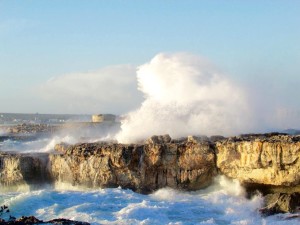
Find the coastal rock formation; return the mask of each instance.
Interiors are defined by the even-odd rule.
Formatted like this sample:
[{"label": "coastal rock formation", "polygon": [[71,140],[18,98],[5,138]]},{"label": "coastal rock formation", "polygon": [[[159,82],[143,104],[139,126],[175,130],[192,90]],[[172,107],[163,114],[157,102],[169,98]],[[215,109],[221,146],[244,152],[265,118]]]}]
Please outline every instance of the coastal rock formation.
[{"label": "coastal rock formation", "polygon": [[13,217],[10,216],[10,218],[8,221],[4,221],[6,220],[0,218],[0,224],[3,225],[18,225],[37,224],[45,224],[70,225],[90,225],[90,223],[86,222],[76,221],[62,218],[54,219],[47,221],[40,220],[33,216],[23,216],[17,219]]},{"label": "coastal rock formation", "polygon": [[298,211],[299,211],[300,201],[300,193],[294,193],[290,194],[284,193],[276,193],[274,194],[270,194],[266,195],[264,199],[264,203],[266,207],[260,209],[260,213],[263,215],[267,216],[280,213],[287,213],[289,212],[294,213]]},{"label": "coastal rock formation", "polygon": [[21,124],[13,126],[9,126],[6,128],[6,132],[9,134],[29,134],[44,133],[48,132],[49,133],[56,131],[57,131],[58,127],[47,124],[28,124],[22,123],[24,124]]},{"label": "coastal rock formation", "polygon": [[189,136],[189,137],[176,140],[172,139],[168,135],[151,137],[143,144],[124,144],[100,142],[94,143],[81,143],[73,145],[60,144],[55,147],[55,153],[35,154],[0,153],[0,188],[25,184],[30,185],[40,183],[54,184],[59,182],[74,185],[92,187],[115,187],[119,186],[144,193],[148,193],[163,187],[168,187],[186,190],[196,190],[209,186],[214,177],[219,174],[239,180],[246,187],[255,190],[257,189],[265,194],[274,193],[290,193],[299,192],[300,178],[300,136],[295,136],[280,134],[267,134],[263,135],[244,135],[236,137],[227,138],[216,136],[210,138]]},{"label": "coastal rock formation", "polygon": [[223,174],[231,178],[238,179],[241,183],[248,184],[258,184],[288,187],[293,187],[300,184],[300,136],[278,135],[271,135],[267,136],[259,135],[255,135],[251,136],[244,136],[231,138],[216,142],[217,166],[221,174]]},{"label": "coastal rock formation", "polygon": [[174,188],[190,190],[196,190],[209,185],[216,174],[215,160],[215,154],[209,142],[192,138],[178,143],[171,142],[170,136],[153,136],[143,145],[128,145],[112,143],[87,143],[68,146],[64,144],[55,147],[64,154],[58,154],[50,155],[50,173],[55,181],[70,183],[74,185],[83,185],[91,187],[110,187],[121,186],[145,193],[153,191],[166,186]]},{"label": "coastal rock formation", "polygon": [[47,170],[48,158],[48,154],[33,154],[35,155],[28,154],[6,153],[0,153],[0,186],[2,189],[9,188],[9,189],[13,186],[17,186],[30,184],[32,185],[36,184],[40,184],[48,181],[49,179]]}]

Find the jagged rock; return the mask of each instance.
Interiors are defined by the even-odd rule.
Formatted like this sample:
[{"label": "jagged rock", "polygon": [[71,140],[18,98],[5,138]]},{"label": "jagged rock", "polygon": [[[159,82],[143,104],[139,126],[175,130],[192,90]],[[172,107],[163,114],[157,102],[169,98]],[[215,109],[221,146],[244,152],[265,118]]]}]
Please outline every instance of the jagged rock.
[{"label": "jagged rock", "polygon": [[17,219],[14,221],[12,222],[15,224],[36,224],[43,223],[43,221],[36,218],[37,217],[31,216],[27,216],[29,217],[23,216],[21,218]]},{"label": "jagged rock", "polygon": [[220,141],[226,139],[224,136],[216,135],[212,136],[208,139],[212,142]]},{"label": "jagged rock", "polygon": [[289,213],[287,212],[293,213],[297,210],[300,205],[300,193],[294,193],[290,194],[284,193],[277,193],[273,194],[269,194],[265,196],[264,201],[265,207],[259,210],[263,215],[267,216],[280,213]]},{"label": "jagged rock", "polygon": [[159,144],[170,143],[171,141],[171,137],[167,134],[165,135],[163,135],[159,136],[155,135],[146,140],[146,142],[144,143],[149,144]]},{"label": "jagged rock", "polygon": [[60,219],[55,219],[48,221],[44,222],[47,223],[62,225],[89,225],[90,223],[78,221],[75,221],[62,218],[58,218]]}]

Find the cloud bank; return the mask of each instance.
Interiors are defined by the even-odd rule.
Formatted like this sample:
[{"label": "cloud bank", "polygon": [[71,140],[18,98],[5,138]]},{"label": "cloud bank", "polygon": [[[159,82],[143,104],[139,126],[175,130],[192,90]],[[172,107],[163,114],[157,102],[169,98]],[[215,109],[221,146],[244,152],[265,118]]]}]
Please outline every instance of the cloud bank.
[{"label": "cloud bank", "polygon": [[112,113],[119,114],[127,112],[137,107],[142,100],[142,95],[137,89],[136,78],[135,74],[137,69],[133,66],[127,65],[118,65],[104,68],[97,71],[81,73],[73,73],[60,76],[49,80],[45,83],[39,86],[37,91],[40,98],[52,105],[56,109],[50,110],[62,113]]}]

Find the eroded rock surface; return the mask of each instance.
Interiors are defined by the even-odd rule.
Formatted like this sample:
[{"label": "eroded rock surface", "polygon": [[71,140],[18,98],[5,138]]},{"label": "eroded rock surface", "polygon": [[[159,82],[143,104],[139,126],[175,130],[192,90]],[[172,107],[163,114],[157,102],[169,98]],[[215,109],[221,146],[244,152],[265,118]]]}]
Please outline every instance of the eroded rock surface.
[{"label": "eroded rock surface", "polygon": [[17,186],[30,184],[31,185],[37,184],[44,183],[49,181],[49,174],[47,170],[48,160],[48,154],[29,154],[7,153],[0,153],[0,187],[3,188],[8,188],[8,189],[12,186]]},{"label": "eroded rock surface", "polygon": [[278,135],[263,136],[255,135],[253,136],[244,136],[231,138],[216,142],[217,166],[221,173],[231,178],[237,179],[242,183],[270,185],[277,186],[296,186],[300,184],[300,163],[299,159],[300,155],[300,136]]},{"label": "eroded rock surface", "polygon": [[193,138],[177,143],[172,143],[170,137],[166,136],[154,136],[148,140],[145,145],[128,145],[112,143],[87,143],[68,146],[64,144],[55,148],[64,154],[50,155],[50,163],[51,161],[50,173],[54,180],[61,182],[67,182],[76,185],[84,185],[94,187],[111,187],[120,186],[147,193],[166,186],[174,188],[193,190],[208,186],[216,174],[215,160],[215,154],[208,141],[197,140]]}]

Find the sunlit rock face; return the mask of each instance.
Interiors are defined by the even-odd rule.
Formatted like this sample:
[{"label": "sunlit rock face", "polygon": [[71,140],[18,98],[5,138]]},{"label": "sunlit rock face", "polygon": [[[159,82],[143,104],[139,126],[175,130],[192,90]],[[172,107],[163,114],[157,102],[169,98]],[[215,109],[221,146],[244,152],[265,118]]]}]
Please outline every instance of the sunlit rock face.
[{"label": "sunlit rock face", "polygon": [[82,144],[57,146],[56,148],[63,152],[62,154],[54,154],[50,156],[50,163],[51,161],[50,172],[51,176],[55,182],[70,183],[73,185],[79,185],[91,187],[112,187],[121,186],[125,188],[130,188],[135,189],[140,186],[140,182],[138,171],[139,162],[141,155],[141,147],[134,145],[124,145],[109,143],[86,143]]},{"label": "sunlit rock face", "polygon": [[144,145],[143,157],[141,161],[141,176],[143,181],[144,189],[154,190],[160,188],[168,186],[169,187],[190,190],[196,190],[208,186],[212,181],[217,172],[215,165],[215,155],[213,150],[209,141],[201,140],[191,137],[185,140],[179,141],[173,140],[166,138],[162,142],[154,136],[147,141],[148,144]]},{"label": "sunlit rock face", "polygon": [[217,166],[221,173],[229,177],[237,179],[243,183],[253,183],[278,186],[295,186],[300,184],[300,163],[299,159],[300,155],[300,136],[277,135],[271,136],[263,136],[256,135],[252,136],[247,136],[235,138],[231,138],[216,142]]},{"label": "sunlit rock face", "polygon": [[56,148],[65,153],[61,155],[50,155],[51,167],[50,172],[54,180],[61,182],[69,182],[75,185],[85,185],[95,187],[105,187],[120,186],[138,191],[147,193],[163,187],[169,187],[190,190],[196,190],[208,186],[212,181],[213,177],[217,174],[215,164],[215,154],[208,141],[200,141],[195,139],[185,140],[177,142],[171,141],[171,137],[160,137],[154,136],[148,140],[146,144],[142,145],[131,145],[102,143],[94,144],[81,144],[69,146],[61,145]]},{"label": "sunlit rock face", "polygon": [[246,186],[258,187],[262,190],[267,187],[272,189],[281,188],[280,192],[288,190],[295,191],[300,185],[300,164],[299,160],[300,152],[300,136],[296,136],[267,134],[268,135],[245,135],[231,138],[215,137],[210,138],[190,136],[182,139],[171,139],[169,135],[151,137],[144,144],[125,144],[101,142],[70,145],[63,143],[55,146],[55,152],[42,154],[28,154],[0,153],[0,188],[22,185],[65,183],[74,186],[81,186],[94,188],[117,187],[129,188],[142,193],[149,193],[160,188],[168,187],[185,190],[197,190],[209,186],[216,175],[221,174],[236,179]]}]

